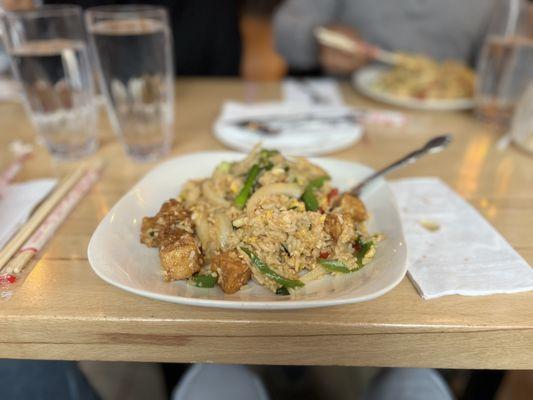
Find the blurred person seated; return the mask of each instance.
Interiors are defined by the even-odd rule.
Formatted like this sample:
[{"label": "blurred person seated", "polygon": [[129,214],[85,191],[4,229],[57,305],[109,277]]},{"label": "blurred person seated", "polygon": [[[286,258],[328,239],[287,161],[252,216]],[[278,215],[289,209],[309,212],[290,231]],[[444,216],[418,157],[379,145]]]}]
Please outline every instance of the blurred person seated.
[{"label": "blurred person seated", "polygon": [[[174,390],[171,400],[190,400],[207,399],[228,400],[267,400],[271,398],[262,382],[257,375],[244,366],[207,364],[197,364],[190,367]],[[439,373],[431,369],[399,368],[381,370],[365,389],[362,396],[363,400],[452,400],[453,397],[449,388]],[[233,382],[229,386],[227,382]]]},{"label": "blurred person seated", "polygon": [[34,400],[43,400],[47,399],[62,400],[100,400],[99,396],[90,384],[75,362],[67,361],[23,360],[5,360],[0,360],[0,377],[1,399]]},{"label": "blurred person seated", "polygon": [[332,74],[348,74],[366,64],[370,60],[364,54],[356,55],[316,43],[313,32],[315,28],[322,26],[346,35],[355,42],[360,39],[386,50],[422,54],[439,60],[446,59],[455,59],[470,64],[474,62],[482,43],[491,12],[497,0],[294,0],[287,0],[277,9],[274,19],[275,38],[278,51],[285,59],[292,69],[299,71],[310,71],[319,68],[324,72]]},{"label": "blurred person seated", "polygon": [[[2,388],[2,398],[24,400],[52,399],[59,400],[97,400],[101,398],[80,370],[75,362],[65,361],[0,360],[0,384]],[[215,399],[220,400],[270,400],[268,391],[259,376],[247,367],[237,365],[193,364],[188,369],[174,389],[171,398],[177,400]],[[437,371],[431,369],[391,368],[383,368],[363,390],[362,399],[367,400],[452,400],[452,395],[446,383]]]},{"label": "blurred person seated", "polygon": [[[120,0],[116,1],[104,0],[75,0],[68,3],[78,4],[84,8],[104,5],[143,4],[167,7],[169,14],[170,22],[173,33],[173,39],[176,74],[182,76],[198,75],[203,76],[230,76],[239,74],[241,54],[241,40],[238,22],[239,13],[238,0],[146,0],[139,1],[133,0]],[[44,4],[64,4],[65,0],[45,0]]]}]

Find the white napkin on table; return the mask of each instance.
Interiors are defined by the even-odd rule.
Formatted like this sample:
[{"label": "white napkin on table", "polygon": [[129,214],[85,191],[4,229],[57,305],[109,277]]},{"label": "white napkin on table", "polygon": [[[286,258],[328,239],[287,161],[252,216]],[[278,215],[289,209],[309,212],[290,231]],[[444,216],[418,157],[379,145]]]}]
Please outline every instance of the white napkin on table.
[{"label": "white napkin on table", "polygon": [[[214,134],[222,142],[228,146],[246,152],[252,149],[256,144],[261,142],[264,147],[279,150],[286,154],[309,156],[330,153],[351,146],[362,136],[362,126],[357,122],[338,118],[354,112],[349,107],[286,102],[278,102],[246,104],[229,101],[224,103],[221,113],[214,126]],[[259,119],[266,121],[271,125],[274,119],[279,120],[280,117],[287,118],[299,117],[301,122],[282,130],[278,133],[266,135],[237,126],[236,122],[248,119]],[[319,122],[318,118],[334,118],[336,122]],[[302,120],[302,116],[308,116]]]},{"label": "white napkin on table", "polygon": [[[512,293],[533,290],[533,270],[528,264],[490,224],[471,206],[443,182],[436,178],[400,179],[390,184],[395,195],[402,220],[408,252],[408,271],[411,279],[424,299],[430,299],[452,294],[469,295],[485,295],[499,293]],[[429,231],[433,224],[439,229],[435,231]]]},{"label": "white napkin on table", "polygon": [[0,201],[0,250],[26,221],[31,214],[32,210],[38,205],[55,186],[57,181],[54,179],[40,179],[21,183],[9,184],[1,194]]}]

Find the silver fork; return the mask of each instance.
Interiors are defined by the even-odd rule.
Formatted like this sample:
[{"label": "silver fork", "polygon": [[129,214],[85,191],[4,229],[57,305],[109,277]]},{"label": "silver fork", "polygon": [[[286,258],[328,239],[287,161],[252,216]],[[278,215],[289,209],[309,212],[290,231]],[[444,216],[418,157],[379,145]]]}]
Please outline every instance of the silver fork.
[{"label": "silver fork", "polygon": [[431,154],[439,152],[445,148],[452,140],[452,135],[448,134],[435,137],[430,140],[422,147],[409,153],[400,159],[377,171],[359,183],[348,191],[350,193],[359,196],[365,187],[378,178],[396,169],[406,165],[409,165],[415,162],[421,157],[427,154]]}]

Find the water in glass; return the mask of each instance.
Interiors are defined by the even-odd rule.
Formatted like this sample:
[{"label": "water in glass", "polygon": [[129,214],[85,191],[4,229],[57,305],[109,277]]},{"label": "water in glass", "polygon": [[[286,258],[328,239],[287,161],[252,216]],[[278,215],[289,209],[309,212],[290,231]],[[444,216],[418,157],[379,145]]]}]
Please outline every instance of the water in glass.
[{"label": "water in glass", "polygon": [[63,39],[29,41],[14,49],[10,54],[16,75],[23,87],[31,118],[46,145],[52,154],[60,158],[76,158],[93,152],[97,145],[96,134],[97,117],[93,97],[90,66],[86,47],[83,42]]},{"label": "water in glass", "polygon": [[528,82],[533,81],[533,40],[526,37],[516,37],[490,36],[486,40],[482,51],[478,68],[477,97],[477,114],[484,119],[505,123],[510,119],[517,101]]},{"label": "water in glass", "polygon": [[104,85],[115,126],[119,131],[127,152],[133,157],[140,160],[147,160],[159,157],[168,151],[172,142],[173,101],[172,72],[169,63],[169,37],[168,26],[160,21],[142,17],[134,19],[113,19],[96,22],[89,27],[100,65]]}]

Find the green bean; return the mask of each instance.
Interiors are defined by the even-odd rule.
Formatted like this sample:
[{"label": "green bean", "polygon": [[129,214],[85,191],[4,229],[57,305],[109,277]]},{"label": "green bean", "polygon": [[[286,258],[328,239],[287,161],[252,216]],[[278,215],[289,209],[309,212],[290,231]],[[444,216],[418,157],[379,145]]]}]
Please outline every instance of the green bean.
[{"label": "green bean", "polygon": [[259,156],[259,160],[258,164],[254,164],[248,172],[244,184],[236,198],[234,200],[234,205],[242,209],[245,205],[248,200],[251,196],[258,177],[261,172],[271,170],[274,164],[269,160],[270,156],[280,153],[276,150],[264,150],[266,149],[260,151]]},{"label": "green bean", "polygon": [[307,185],[301,198],[305,205],[307,211],[317,211],[319,208],[319,204],[315,194],[315,190],[319,188],[323,185],[326,180],[330,179],[329,176],[324,176],[311,180]]},{"label": "green bean", "polygon": [[356,258],[357,268],[353,269],[349,269],[344,262],[337,260],[319,259],[318,262],[325,268],[330,271],[335,272],[345,273],[354,272],[359,270],[364,267],[363,261],[365,257],[368,253],[374,244],[372,240],[366,241],[368,242],[363,241],[362,237],[358,236],[356,239]]},{"label": "green bean", "polygon": [[360,236],[359,235],[356,239],[356,247],[357,245],[356,254],[357,264],[359,268],[359,269],[363,267],[363,261],[365,257],[368,253],[374,244],[372,240],[367,241],[363,241],[362,237]]},{"label": "green bean", "polygon": [[323,267],[332,272],[348,273],[352,272],[343,262],[338,260],[333,260],[321,259],[317,261],[323,266]]},{"label": "green bean", "polygon": [[305,205],[306,210],[309,211],[317,211],[319,207],[318,201],[312,189],[306,188],[301,198]]},{"label": "green bean", "polygon": [[248,172],[245,182],[241,190],[237,196],[234,200],[234,205],[239,208],[243,208],[250,197],[258,176],[261,171],[261,169],[258,164],[254,164]]},{"label": "green bean", "polygon": [[301,287],[305,284],[299,280],[289,279],[283,277],[274,271],[265,263],[253,252],[250,249],[243,247],[240,248],[247,254],[250,259],[252,263],[262,274],[271,279],[278,284],[286,288],[292,288]]}]

